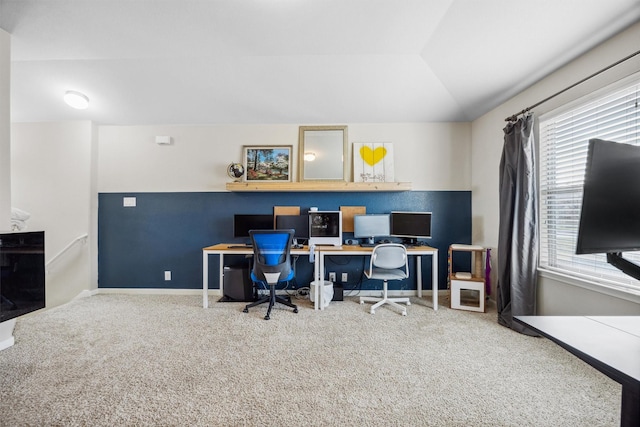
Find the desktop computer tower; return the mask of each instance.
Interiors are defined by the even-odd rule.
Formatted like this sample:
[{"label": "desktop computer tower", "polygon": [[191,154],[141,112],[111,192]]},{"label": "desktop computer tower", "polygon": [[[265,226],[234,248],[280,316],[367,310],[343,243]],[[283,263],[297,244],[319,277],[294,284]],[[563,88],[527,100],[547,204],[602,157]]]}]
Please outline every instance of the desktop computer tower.
[{"label": "desktop computer tower", "polygon": [[343,301],[344,299],[344,288],[342,285],[334,283],[333,288],[334,291],[332,301]]},{"label": "desktop computer tower", "polygon": [[252,281],[250,277],[250,269],[248,265],[231,265],[227,266],[224,266],[223,275],[223,296],[221,301],[236,302],[251,302],[255,300]]}]

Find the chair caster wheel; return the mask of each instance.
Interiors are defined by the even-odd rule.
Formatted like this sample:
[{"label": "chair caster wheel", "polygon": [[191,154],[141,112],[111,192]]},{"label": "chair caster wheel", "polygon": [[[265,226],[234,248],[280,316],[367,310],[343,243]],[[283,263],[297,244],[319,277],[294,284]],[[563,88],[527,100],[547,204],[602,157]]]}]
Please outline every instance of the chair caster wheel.
[{"label": "chair caster wheel", "polygon": [[408,306],[412,305],[410,304],[412,303],[408,301],[406,304]]},{"label": "chair caster wheel", "polygon": [[270,316],[266,316],[265,315],[264,320],[270,320]]},{"label": "chair caster wheel", "polygon": [[371,315],[375,314],[375,310],[370,310],[370,314],[373,314]]},{"label": "chair caster wheel", "polygon": [[297,308],[293,310],[293,313],[298,313],[298,309]]},{"label": "chair caster wheel", "polygon": [[363,305],[364,303],[364,301],[360,301],[360,305]]},{"label": "chair caster wheel", "polygon": [[407,312],[405,311],[403,312],[402,313],[403,316],[407,316]]},{"label": "chair caster wheel", "polygon": [[244,313],[248,313],[248,309],[246,308],[244,309],[243,310]]}]

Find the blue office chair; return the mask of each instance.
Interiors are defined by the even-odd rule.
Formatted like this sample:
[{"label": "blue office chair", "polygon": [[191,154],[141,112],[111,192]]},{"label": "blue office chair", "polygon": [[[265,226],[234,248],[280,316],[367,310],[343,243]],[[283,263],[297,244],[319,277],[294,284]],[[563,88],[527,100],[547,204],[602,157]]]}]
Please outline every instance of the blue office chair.
[{"label": "blue office chair", "polygon": [[388,280],[402,280],[409,277],[408,260],[406,249],[402,244],[389,243],[376,245],[373,250],[371,255],[369,269],[363,273],[369,279],[374,279],[383,280],[383,298],[371,297],[360,297],[360,304],[367,302],[375,302],[370,309],[370,314],[375,314],[375,309],[384,304],[388,304],[400,310],[403,316],[407,315],[406,308],[398,303],[404,303],[408,306],[411,304],[409,298],[388,298]]},{"label": "blue office chair", "polygon": [[272,308],[277,302],[294,309],[294,313],[298,312],[298,307],[287,299],[276,295],[276,285],[291,280],[294,276],[290,256],[290,249],[292,245],[294,233],[293,229],[286,230],[250,230],[249,234],[252,242],[254,255],[253,268],[250,276],[254,282],[268,285],[270,289],[269,295],[247,305],[243,311],[247,313],[250,308],[264,303],[269,302],[267,313],[264,319],[269,321]]}]

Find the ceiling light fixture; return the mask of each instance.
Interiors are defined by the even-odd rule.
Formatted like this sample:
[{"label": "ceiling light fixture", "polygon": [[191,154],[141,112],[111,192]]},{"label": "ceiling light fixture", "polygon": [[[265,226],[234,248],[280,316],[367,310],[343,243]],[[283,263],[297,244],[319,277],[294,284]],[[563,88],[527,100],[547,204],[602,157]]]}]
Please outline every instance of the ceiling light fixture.
[{"label": "ceiling light fixture", "polygon": [[70,90],[65,93],[64,97],[64,101],[70,106],[77,109],[87,109],[89,104],[89,98],[85,95],[79,92]]},{"label": "ceiling light fixture", "polygon": [[315,153],[311,152],[305,152],[304,155],[304,161],[314,161],[316,157]]}]

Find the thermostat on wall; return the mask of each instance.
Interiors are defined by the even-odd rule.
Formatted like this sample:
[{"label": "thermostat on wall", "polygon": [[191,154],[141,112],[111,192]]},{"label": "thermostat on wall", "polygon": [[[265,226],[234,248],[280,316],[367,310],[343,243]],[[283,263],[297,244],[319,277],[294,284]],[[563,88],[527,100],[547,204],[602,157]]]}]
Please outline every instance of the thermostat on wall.
[{"label": "thermostat on wall", "polygon": [[169,136],[156,136],[156,140],[155,138],[156,143],[162,145],[171,144],[171,137]]}]

